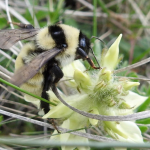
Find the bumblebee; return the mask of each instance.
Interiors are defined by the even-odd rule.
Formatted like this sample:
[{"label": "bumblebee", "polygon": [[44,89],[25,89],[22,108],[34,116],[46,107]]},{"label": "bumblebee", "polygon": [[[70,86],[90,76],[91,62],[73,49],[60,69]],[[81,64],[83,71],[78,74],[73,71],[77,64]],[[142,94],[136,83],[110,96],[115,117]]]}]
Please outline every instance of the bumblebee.
[{"label": "bumblebee", "polygon": [[[32,25],[28,24],[28,25],[20,23],[13,23],[18,25],[22,29],[14,29],[0,30],[0,49],[9,49],[13,45],[20,40],[28,39],[30,38],[34,38],[34,40],[24,45],[21,51],[16,60],[15,67],[15,73],[11,80],[12,83],[16,85],[29,92],[46,99],[49,100],[49,98],[46,92],[54,85],[56,85],[63,76],[62,67],[72,62],[77,59],[87,60],[91,67],[95,69],[99,69],[101,67],[96,67],[91,59],[88,57],[89,51],[91,48],[89,39],[78,29],[68,25],[62,24],[57,24],[46,27],[39,29],[34,28]],[[45,114],[49,112],[50,108],[48,103],[44,102],[25,94],[24,96],[26,100],[38,105],[37,103],[39,103]]]}]

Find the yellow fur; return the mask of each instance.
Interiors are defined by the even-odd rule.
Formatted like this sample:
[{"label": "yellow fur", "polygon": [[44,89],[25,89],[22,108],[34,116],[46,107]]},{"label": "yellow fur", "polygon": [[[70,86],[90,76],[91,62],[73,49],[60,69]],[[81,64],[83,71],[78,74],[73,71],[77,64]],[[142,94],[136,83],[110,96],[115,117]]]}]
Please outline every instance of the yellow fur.
[{"label": "yellow fur", "polygon": [[[42,91],[42,87],[43,81],[44,80],[42,72],[44,71],[44,67],[40,69],[39,73],[37,73],[34,77],[30,79],[25,83],[21,85],[21,88],[38,96],[41,96]],[[32,43],[28,43],[24,45],[21,51],[16,60],[15,67],[15,71],[17,71],[17,70],[25,65],[23,62],[23,58],[24,58],[28,59],[28,63],[29,62],[35,57],[37,56],[30,57],[29,58],[28,53],[32,51],[34,52],[35,50],[35,45]],[[31,97],[33,96],[29,96],[26,94],[24,94],[24,97],[26,101],[37,101],[38,104],[40,102],[38,102],[39,100],[38,99]]]},{"label": "yellow fur", "polygon": [[69,55],[71,55],[75,53],[76,51],[76,49],[78,46],[79,35],[80,31],[79,30],[75,28],[64,24],[60,24],[59,26],[64,30],[65,35],[68,46],[67,51],[64,52],[71,54]]},{"label": "yellow fur", "polygon": [[38,46],[44,50],[48,50],[51,49],[56,46],[55,42],[52,38],[48,31],[48,27],[44,27],[46,28],[41,29],[37,35],[36,38]]},{"label": "yellow fur", "polygon": [[[63,29],[66,39],[66,41],[68,45],[68,47],[60,54],[55,57],[57,61],[58,60],[59,61],[62,67],[70,63],[74,60],[76,51],[77,46],[78,48],[79,35],[80,31],[77,29],[71,26],[70,26],[63,24],[58,25]],[[67,55],[70,55],[70,58],[67,58]]]},{"label": "yellow fur", "polygon": [[34,51],[35,49],[35,47],[33,43],[28,43],[24,45],[16,60],[15,65],[15,71],[16,71],[23,66],[24,66],[24,64],[22,60],[23,57],[27,56],[29,51]]}]

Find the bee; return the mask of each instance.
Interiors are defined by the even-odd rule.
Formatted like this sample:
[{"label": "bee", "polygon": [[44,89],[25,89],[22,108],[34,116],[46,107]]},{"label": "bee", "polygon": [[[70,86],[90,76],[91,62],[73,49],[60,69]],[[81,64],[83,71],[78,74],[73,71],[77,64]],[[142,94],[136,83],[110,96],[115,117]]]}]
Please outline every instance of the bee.
[{"label": "bee", "polygon": [[[8,49],[18,41],[27,39],[34,38],[34,40],[28,43],[23,46],[21,51],[16,60],[15,65],[15,73],[11,79],[11,83],[16,84],[14,85],[19,86],[23,89],[27,91],[43,98],[49,100],[48,94],[45,92],[52,88],[53,85],[56,85],[63,76],[63,72],[62,72],[61,68],[77,59],[87,60],[91,67],[95,69],[99,69],[101,67],[96,67],[93,62],[88,56],[90,48],[90,40],[78,29],[68,25],[62,24],[57,24],[42,28],[35,28],[29,24],[16,23],[12,23],[18,25],[22,29],[14,29],[0,30],[0,49]],[[37,102],[41,103],[40,104],[40,108],[44,111],[45,114],[49,112],[50,108],[48,104],[33,97],[25,94],[25,100],[32,102],[38,106]]]}]

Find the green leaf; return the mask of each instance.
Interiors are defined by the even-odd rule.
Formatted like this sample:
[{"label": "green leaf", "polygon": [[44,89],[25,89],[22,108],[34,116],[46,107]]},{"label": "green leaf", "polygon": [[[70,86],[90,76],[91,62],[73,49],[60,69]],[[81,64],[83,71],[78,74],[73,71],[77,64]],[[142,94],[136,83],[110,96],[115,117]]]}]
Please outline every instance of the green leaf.
[{"label": "green leaf", "polygon": [[148,127],[146,126],[139,126],[140,129],[142,133],[145,133],[148,129]]},{"label": "green leaf", "polygon": [[144,111],[149,107],[150,103],[150,96],[143,104],[138,107],[138,112]]},{"label": "green leaf", "polygon": [[143,124],[150,124],[150,118],[146,118],[146,119],[137,120],[136,123]]}]

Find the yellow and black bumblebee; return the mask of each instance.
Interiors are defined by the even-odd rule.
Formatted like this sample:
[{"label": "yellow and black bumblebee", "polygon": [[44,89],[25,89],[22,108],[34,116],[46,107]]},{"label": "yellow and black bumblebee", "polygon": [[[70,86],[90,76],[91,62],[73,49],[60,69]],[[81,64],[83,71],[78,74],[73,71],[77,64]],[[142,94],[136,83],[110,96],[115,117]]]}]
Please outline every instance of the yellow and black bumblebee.
[{"label": "yellow and black bumblebee", "polygon": [[[91,49],[89,40],[79,29],[63,24],[59,24],[53,25],[39,29],[34,28],[33,25],[13,23],[18,25],[22,29],[14,29],[0,30],[0,49],[9,49],[13,45],[20,40],[28,39],[34,37],[34,40],[24,45],[21,51],[16,60],[15,67],[15,73],[11,80],[12,83],[31,93],[32,93],[48,100],[50,100],[46,92],[54,85],[63,77],[63,73],[61,69],[64,66],[72,62],[77,59],[82,59],[88,61],[92,68],[99,69],[99,67],[95,67],[94,63],[88,56],[89,50]],[[45,114],[50,110],[49,105],[45,102],[41,101],[41,109],[43,109]],[[25,95],[25,99],[36,103],[37,99],[32,97],[28,95]]]}]

